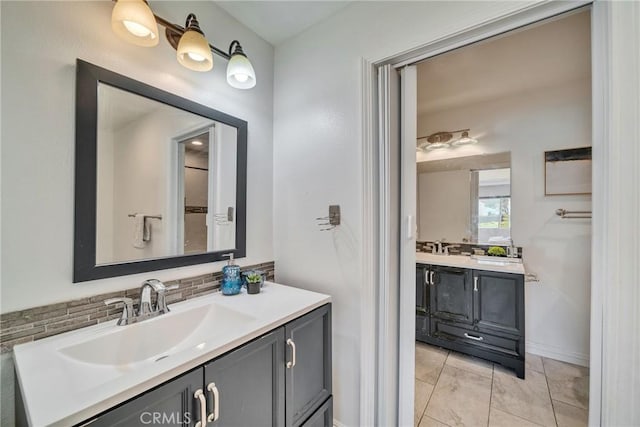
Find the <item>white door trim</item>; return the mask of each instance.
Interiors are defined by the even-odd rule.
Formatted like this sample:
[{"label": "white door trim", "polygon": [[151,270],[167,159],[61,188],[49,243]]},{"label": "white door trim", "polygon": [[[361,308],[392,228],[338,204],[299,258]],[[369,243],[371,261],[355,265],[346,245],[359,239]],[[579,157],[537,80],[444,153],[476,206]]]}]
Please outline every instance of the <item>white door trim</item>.
[{"label": "white door trim", "polygon": [[[378,307],[379,301],[385,301],[377,293],[385,287],[379,271],[380,265],[388,263],[385,244],[380,239],[382,213],[389,211],[388,198],[382,198],[380,189],[374,185],[384,165],[380,163],[385,140],[379,130],[383,128],[374,118],[378,109],[389,108],[381,102],[379,90],[376,86],[377,70],[388,64],[399,68],[426,58],[506,32],[590,4],[590,2],[547,2],[524,7],[520,10],[479,24],[428,43],[421,47],[399,55],[371,62],[363,60],[362,112],[363,122],[363,142],[364,146],[362,162],[364,192],[373,191],[373,195],[365,194],[363,202],[363,243],[372,245],[363,249],[363,311],[361,319],[362,345],[361,360],[369,359],[363,366],[361,373],[361,425],[366,426],[374,425],[386,415],[402,409],[397,420],[413,419],[413,414],[406,413],[413,403],[402,404],[400,400],[408,398],[398,391],[396,400],[385,402],[390,408],[380,408],[381,383],[375,380],[381,365],[387,365],[391,362],[381,353],[376,359],[375,353],[370,351],[378,347],[376,343],[382,332],[378,322],[370,323],[372,319],[379,319],[387,311],[382,307]],[[601,416],[601,368],[602,312],[596,309],[592,312],[591,325],[591,370],[590,425],[599,425]],[[602,44],[602,40],[596,39],[609,31],[609,23],[602,14],[596,11],[592,16],[593,26],[600,29],[592,35],[593,47]],[[606,145],[606,140],[596,140],[596,130],[604,128],[604,116],[596,116],[596,107],[594,102],[593,120],[594,132],[593,139],[594,153],[601,152]],[[602,265],[594,264],[592,271],[592,295],[600,295],[601,287]],[[596,215],[597,198],[594,189],[594,211],[593,226],[595,231],[609,217],[609,213],[601,208]],[[602,254],[601,246],[608,236],[593,234],[593,259]],[[597,161],[594,156],[594,178],[605,175],[607,170],[603,160]],[[413,310],[399,310],[398,324],[406,325],[409,321],[409,316],[414,320]],[[595,83],[608,77],[601,67],[592,69],[592,78]],[[607,59],[602,49],[592,47],[594,63]],[[400,383],[413,381],[414,374],[413,369],[404,369]],[[403,342],[398,342],[398,350],[409,345],[405,334]],[[369,250],[377,242],[377,251]],[[386,341],[393,342],[393,337],[385,337]],[[388,111],[382,116],[390,117]],[[370,327],[377,324],[379,329]],[[401,336],[396,330],[396,337]]]},{"label": "white door trim", "polygon": [[400,176],[400,257],[399,264],[400,272],[399,297],[400,309],[398,339],[399,344],[398,355],[399,366],[398,375],[398,399],[399,403],[398,420],[398,426],[411,426],[414,422],[415,330],[415,312],[413,308],[416,304],[416,248],[417,176],[416,153],[417,127],[417,70],[415,64],[401,68],[401,83]]}]

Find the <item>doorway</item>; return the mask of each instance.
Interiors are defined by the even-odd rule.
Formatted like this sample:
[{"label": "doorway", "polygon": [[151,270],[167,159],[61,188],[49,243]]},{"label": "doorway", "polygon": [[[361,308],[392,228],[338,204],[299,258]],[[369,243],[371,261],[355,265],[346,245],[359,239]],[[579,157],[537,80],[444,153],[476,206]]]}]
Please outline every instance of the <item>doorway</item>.
[{"label": "doorway", "polygon": [[[405,201],[401,206],[395,226],[393,220],[388,221],[387,230],[381,229],[381,259],[396,259],[398,267],[397,276],[392,272],[381,272],[381,295],[397,292],[400,307],[415,306],[415,255],[416,223],[421,219],[416,217],[416,211]],[[423,59],[478,41],[514,28],[507,25],[500,31],[486,31],[483,38],[472,30],[465,44],[460,37],[452,39],[448,50],[441,42],[429,53],[414,54],[413,58],[404,57],[397,59],[397,63],[387,61],[388,65],[379,64],[379,86],[380,104],[385,112],[395,101],[391,90],[395,84],[404,96],[409,92],[405,91],[413,85],[411,75],[416,73],[414,64]],[[399,372],[396,383],[399,403],[396,415],[400,425],[413,425],[413,397],[414,350],[409,348],[413,344],[414,334],[405,332],[407,324],[414,324],[415,320],[410,318],[400,308],[397,323],[398,333],[395,337],[398,341],[398,349],[394,356],[399,362]],[[389,121],[382,115],[380,126],[381,137],[386,140],[385,149],[381,154],[383,164],[388,164],[389,159],[399,158],[403,165],[407,165],[406,159],[412,155],[404,148],[414,146],[419,134],[406,127],[407,123],[411,124],[411,119],[404,116],[398,119],[399,126],[402,130],[402,135],[394,141],[403,140],[395,154],[393,140],[398,137],[393,128],[393,120]],[[393,189],[393,171],[387,176],[383,172],[381,182],[381,201],[388,202],[393,197],[390,193]],[[405,184],[415,179],[416,170],[395,171],[400,177],[401,189],[406,190]],[[394,227],[401,238],[400,244],[394,248],[392,242],[385,240],[385,232]],[[597,394],[591,393],[591,400],[599,402],[599,375],[597,375],[591,387]],[[411,100],[406,98],[414,95],[410,95],[401,97],[400,104],[404,113],[411,110]],[[385,348],[384,342],[389,346],[394,336],[381,334],[378,348]],[[554,16],[558,13],[541,12],[538,18],[525,21],[525,23],[537,22],[539,19]],[[378,326],[379,330],[383,327],[389,328],[394,319],[384,318]],[[393,391],[383,392],[378,396],[378,402],[392,396]],[[378,416],[390,421],[395,416],[391,411]],[[593,416],[599,417],[599,404],[590,407]],[[389,220],[393,212],[383,209],[383,218]],[[380,356],[382,360],[392,360],[383,350]],[[599,360],[592,360],[592,368],[599,369]],[[382,296],[378,301],[382,305],[386,304]],[[385,377],[380,375],[381,383],[387,381]],[[394,277],[398,277],[399,283],[394,285]],[[404,283],[414,283],[409,289]],[[415,166],[415,147],[413,153],[413,163]],[[386,266],[394,266],[393,260]],[[393,310],[387,309],[387,316]],[[417,194],[414,188],[410,193]],[[385,384],[394,386],[389,381]],[[599,340],[597,334],[593,339]]]}]

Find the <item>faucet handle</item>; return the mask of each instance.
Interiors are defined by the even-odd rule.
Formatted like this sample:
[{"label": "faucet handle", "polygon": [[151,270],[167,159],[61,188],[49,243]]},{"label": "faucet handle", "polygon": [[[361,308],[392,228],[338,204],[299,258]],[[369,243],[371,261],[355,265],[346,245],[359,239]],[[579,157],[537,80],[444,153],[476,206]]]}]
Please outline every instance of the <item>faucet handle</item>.
[{"label": "faucet handle", "polygon": [[167,286],[163,285],[162,288],[158,289],[157,292],[156,311],[161,314],[164,314],[170,311],[170,310],[166,303],[166,298],[165,293],[169,290],[174,290],[179,288],[179,285],[175,285]]},{"label": "faucet handle", "polygon": [[109,305],[117,303],[124,303],[123,311],[121,316],[116,325],[124,325],[128,324],[129,320],[134,317],[133,302],[132,298],[122,297],[112,298],[104,300],[105,305]]}]

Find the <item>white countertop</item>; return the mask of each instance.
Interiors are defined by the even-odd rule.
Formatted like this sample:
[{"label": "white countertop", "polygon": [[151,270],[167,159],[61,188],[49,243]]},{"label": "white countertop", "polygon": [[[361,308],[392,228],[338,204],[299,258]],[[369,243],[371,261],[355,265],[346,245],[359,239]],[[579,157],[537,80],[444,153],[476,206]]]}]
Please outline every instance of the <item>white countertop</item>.
[{"label": "white countertop", "polygon": [[[223,296],[220,292],[170,305],[171,313],[128,326],[117,326],[115,320],[14,347],[15,365],[29,423],[34,426],[55,425],[66,426],[83,421],[177,376],[331,301],[330,296],[273,283],[265,282],[262,292],[256,295],[247,295],[244,290],[241,294],[233,296]],[[252,320],[205,326],[209,337],[195,346],[175,346],[169,357],[158,361],[148,359],[125,365],[109,365],[82,362],[66,356],[60,351],[96,337],[117,333],[117,328],[133,328],[197,308],[204,310],[205,306],[221,306],[246,315]]]},{"label": "white countertop", "polygon": [[480,260],[469,257],[471,256],[455,255],[437,255],[429,253],[420,252],[416,252],[416,262],[425,264],[465,268],[470,269],[519,274],[525,275],[525,270],[523,264],[510,262],[500,261],[500,257],[493,260]]}]

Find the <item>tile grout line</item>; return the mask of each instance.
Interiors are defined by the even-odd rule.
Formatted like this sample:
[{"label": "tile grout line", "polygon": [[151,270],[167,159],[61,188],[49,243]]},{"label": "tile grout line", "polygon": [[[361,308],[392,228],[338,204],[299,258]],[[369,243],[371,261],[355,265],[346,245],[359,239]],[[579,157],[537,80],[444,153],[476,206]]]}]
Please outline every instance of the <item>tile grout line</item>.
[{"label": "tile grout line", "polygon": [[[426,414],[426,411],[431,400],[434,394],[441,375],[445,365],[448,358],[451,353],[451,351],[447,350],[447,354],[445,358],[437,378],[435,384],[433,385],[433,389],[426,404],[419,423],[419,425]],[[435,418],[432,419],[434,419],[439,422],[440,422],[448,427],[450,427],[449,425]]]},{"label": "tile grout line", "polygon": [[551,405],[554,418],[554,420],[556,427],[558,426],[558,422],[556,412],[555,406],[553,402],[553,399],[550,392],[549,381],[547,375],[544,361],[544,357],[541,357],[541,360],[544,373],[545,382]]},{"label": "tile grout line", "polygon": [[492,369],[490,393],[489,408],[487,418],[487,425],[488,427],[490,422],[491,408],[493,393],[493,388],[495,372],[495,364],[492,364]]}]

